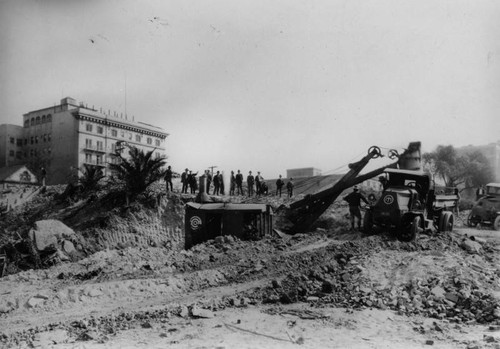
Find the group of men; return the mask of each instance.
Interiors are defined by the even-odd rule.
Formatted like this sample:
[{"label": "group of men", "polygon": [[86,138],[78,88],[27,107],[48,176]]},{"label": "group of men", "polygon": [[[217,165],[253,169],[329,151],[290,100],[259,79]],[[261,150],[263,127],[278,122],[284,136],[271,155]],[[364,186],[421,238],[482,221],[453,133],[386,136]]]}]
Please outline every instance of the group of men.
[{"label": "group of men", "polygon": [[[247,195],[250,197],[256,195],[268,195],[269,188],[259,170],[255,177],[250,170],[246,180],[247,188]],[[212,195],[224,195],[225,191],[223,175],[218,170],[213,177],[209,170],[205,170],[206,185],[205,192],[210,195],[210,190],[213,183],[213,190]],[[198,181],[197,176],[198,172],[194,173],[187,168],[180,176],[182,186],[181,193],[187,193],[189,188],[191,194],[195,194],[198,189]],[[243,187],[244,179],[243,175],[239,169],[236,174],[232,170],[230,177],[230,188],[229,195],[245,195]],[[174,175],[170,165],[168,167],[165,175],[166,187],[167,191],[173,191],[172,179]],[[282,189],[286,184],[280,175],[276,182],[276,195],[281,197],[282,193]],[[286,185],[287,191],[288,197],[292,197],[294,185],[293,178],[290,178]]]}]

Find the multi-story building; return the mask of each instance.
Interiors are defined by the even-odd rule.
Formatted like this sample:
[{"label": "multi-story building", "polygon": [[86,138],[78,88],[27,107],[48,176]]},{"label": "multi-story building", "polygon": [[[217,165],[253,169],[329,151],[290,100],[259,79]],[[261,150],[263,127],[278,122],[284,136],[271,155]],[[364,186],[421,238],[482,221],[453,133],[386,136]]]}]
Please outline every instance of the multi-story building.
[{"label": "multi-story building", "polygon": [[21,164],[23,163],[23,127],[16,125],[4,124],[0,126],[0,167],[6,167]]},{"label": "multi-story building", "polygon": [[23,115],[22,140],[22,162],[31,164],[33,168],[45,167],[47,173],[46,184],[60,184],[70,182],[76,178],[84,164],[101,167],[106,175],[111,174],[107,164],[118,161],[116,154],[117,144],[126,143],[146,151],[153,151],[156,157],[166,155],[166,139],[168,135],[161,128],[132,120],[115,113],[101,111],[79,104],[71,97],[62,98],[60,105],[53,106],[29,112]]}]

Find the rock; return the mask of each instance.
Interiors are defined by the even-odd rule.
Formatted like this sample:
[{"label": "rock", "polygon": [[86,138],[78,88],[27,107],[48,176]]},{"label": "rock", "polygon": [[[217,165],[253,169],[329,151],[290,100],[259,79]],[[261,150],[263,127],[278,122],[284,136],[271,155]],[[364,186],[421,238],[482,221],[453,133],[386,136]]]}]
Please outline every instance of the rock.
[{"label": "rock", "polygon": [[495,337],[487,335],[484,335],[483,338],[484,341],[488,343],[492,343],[497,342],[497,339]]},{"label": "rock", "polygon": [[461,244],[460,246],[469,253],[472,254],[480,254],[482,251],[482,245],[478,242],[467,239],[465,239]]},{"label": "rock", "polygon": [[224,242],[224,236],[217,236],[217,238],[216,236],[214,240],[215,242],[215,243],[219,244],[223,244]]},{"label": "rock", "polygon": [[192,311],[192,313],[193,317],[204,318],[212,318],[214,317],[214,313],[212,311],[205,309],[200,308],[196,306],[193,306]]},{"label": "rock", "polygon": [[92,289],[88,291],[87,294],[90,297],[98,297],[103,295],[103,292],[98,289]]},{"label": "rock", "polygon": [[8,303],[4,303],[0,304],[0,313],[7,313],[13,310],[14,308],[13,304],[9,302]]},{"label": "rock", "polygon": [[281,288],[281,284],[280,283],[278,280],[272,280],[272,287],[276,289],[277,288]]},{"label": "rock", "polygon": [[432,340],[426,340],[425,344],[428,345],[433,345],[434,343],[434,341]]},{"label": "rock", "polygon": [[224,236],[224,242],[227,243],[233,243],[235,241],[233,236],[229,235],[225,235],[227,236]]},{"label": "rock", "polygon": [[33,343],[35,347],[40,347],[45,348],[51,346],[55,344],[61,344],[67,342],[69,338],[67,331],[62,329],[57,329],[52,331],[46,332],[41,332],[36,334],[34,338],[34,343]]},{"label": "rock", "polygon": [[153,328],[153,327],[150,322],[143,322],[141,325],[142,328]]},{"label": "rock", "polygon": [[444,296],[445,292],[445,291],[442,287],[438,286],[435,286],[435,287],[431,289],[431,294],[438,298],[442,298]]},{"label": "rock", "polygon": [[180,310],[179,315],[180,316],[184,318],[187,318],[189,316],[189,312],[188,308],[184,305],[182,305]]},{"label": "rock", "polygon": [[324,280],[322,284],[322,292],[327,293],[333,293],[334,289],[334,286],[332,282],[327,280]]},{"label": "rock", "polygon": [[458,302],[459,298],[457,294],[450,292],[449,292],[445,294],[445,298],[451,302],[456,303]]},{"label": "rock", "polygon": [[32,308],[36,307],[44,303],[45,301],[45,299],[36,297],[33,297],[28,300],[27,305]]},{"label": "rock", "polygon": [[311,302],[315,302],[319,300],[319,297],[314,296],[311,296],[307,297],[306,301]]},{"label": "rock", "polygon": [[492,314],[495,318],[500,319],[500,308],[495,308]]},{"label": "rock", "polygon": [[29,236],[35,243],[36,248],[40,251],[44,250],[50,246],[56,246],[59,239],[69,239],[75,235],[74,231],[65,225],[61,222],[57,220],[44,220],[35,222],[34,228],[29,231]]},{"label": "rock", "polygon": [[76,250],[73,243],[72,242],[68,240],[64,240],[62,244],[62,249],[65,253],[70,254],[75,252]]}]

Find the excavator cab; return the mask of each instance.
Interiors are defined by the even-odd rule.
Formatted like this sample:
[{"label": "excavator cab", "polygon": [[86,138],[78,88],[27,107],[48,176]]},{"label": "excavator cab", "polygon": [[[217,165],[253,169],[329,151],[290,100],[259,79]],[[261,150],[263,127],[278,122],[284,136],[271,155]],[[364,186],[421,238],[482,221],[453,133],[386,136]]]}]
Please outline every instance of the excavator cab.
[{"label": "excavator cab", "polygon": [[424,228],[425,211],[427,196],[429,190],[430,182],[429,176],[416,171],[395,169],[387,169],[384,176],[385,180],[381,181],[384,189],[380,198],[366,212],[364,218],[364,233],[371,234],[375,226],[387,229],[395,232],[399,239],[403,241],[410,241],[414,239],[420,229]]}]

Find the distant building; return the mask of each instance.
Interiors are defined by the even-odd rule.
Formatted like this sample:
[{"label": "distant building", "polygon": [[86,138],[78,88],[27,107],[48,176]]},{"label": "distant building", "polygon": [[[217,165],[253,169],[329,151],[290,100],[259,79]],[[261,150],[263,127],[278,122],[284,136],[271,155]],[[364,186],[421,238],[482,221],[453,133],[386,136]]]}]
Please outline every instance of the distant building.
[{"label": "distant building", "polygon": [[0,167],[6,167],[24,163],[23,162],[23,127],[18,125],[2,124],[0,127]]},{"label": "distant building", "polygon": [[[47,173],[46,178],[46,184],[63,184],[75,180],[84,164],[101,167],[106,175],[111,174],[107,164],[119,161],[115,152],[118,145],[125,142],[129,145],[137,147],[145,151],[154,150],[154,156],[158,157],[166,154],[166,139],[168,135],[161,128],[143,123],[130,120],[125,116],[104,111],[99,111],[77,103],[73,98],[65,97],[58,105],[29,112],[23,115],[23,123],[22,132],[19,132],[19,126],[11,125],[2,125],[7,131],[0,130],[4,134],[9,138],[8,142],[11,146],[11,137],[15,138],[16,148],[10,148],[4,151],[1,143],[0,154],[9,153],[9,160],[14,149],[15,160],[28,164],[33,168],[45,167]],[[3,161],[0,166],[5,166]]]},{"label": "distant building", "polygon": [[471,145],[459,148],[458,150],[459,152],[470,153],[475,151],[479,151],[487,158],[491,165],[495,180],[495,182],[500,182],[500,140],[495,143],[491,143],[486,145],[474,146]]},{"label": "distant building", "polygon": [[301,178],[306,177],[321,176],[321,170],[311,167],[306,168],[288,169],[287,170],[287,178]]},{"label": "distant building", "polygon": [[13,166],[4,167],[0,168],[0,184],[4,189],[10,184],[15,185],[19,184],[24,185],[29,184],[27,185],[32,185],[37,184],[37,180],[35,176],[26,166],[22,165],[17,165]]}]

